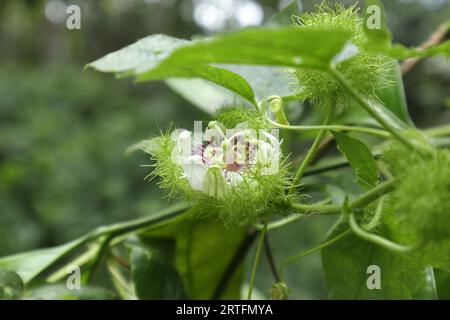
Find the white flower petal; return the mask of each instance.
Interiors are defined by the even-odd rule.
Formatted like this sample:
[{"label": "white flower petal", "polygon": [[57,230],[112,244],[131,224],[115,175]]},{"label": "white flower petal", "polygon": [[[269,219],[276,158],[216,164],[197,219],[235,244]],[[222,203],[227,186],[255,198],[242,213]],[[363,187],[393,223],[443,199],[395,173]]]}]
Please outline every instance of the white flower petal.
[{"label": "white flower petal", "polygon": [[205,165],[202,160],[202,157],[198,155],[194,155],[188,157],[184,159],[182,164],[183,168],[184,175],[188,180],[192,189],[200,191],[203,191],[203,187],[206,173],[207,169]]},{"label": "white flower petal", "polygon": [[177,130],[173,132],[171,136],[172,140],[175,144],[171,154],[171,158],[174,163],[178,164],[182,164],[184,159],[192,154],[192,132],[182,129],[181,130]]}]

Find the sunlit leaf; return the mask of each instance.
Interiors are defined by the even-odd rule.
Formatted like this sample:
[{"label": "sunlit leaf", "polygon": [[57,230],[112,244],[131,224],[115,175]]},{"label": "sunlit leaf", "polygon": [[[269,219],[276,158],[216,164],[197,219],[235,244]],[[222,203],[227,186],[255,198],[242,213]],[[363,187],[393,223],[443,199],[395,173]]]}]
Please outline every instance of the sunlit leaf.
[{"label": "sunlit leaf", "polygon": [[132,76],[138,77],[140,80],[144,80],[143,74],[145,74],[145,80],[161,80],[169,78],[202,78],[218,84],[240,95],[254,104],[254,98],[253,91],[243,78],[235,74],[224,69],[213,67],[205,64],[201,65],[195,64],[186,64],[170,65],[164,68],[158,68],[162,61],[166,59],[178,48],[180,48],[190,43],[189,41],[175,38],[164,35],[151,35],[115,52],[109,54],[87,65],[99,71],[116,73],[119,77]]}]

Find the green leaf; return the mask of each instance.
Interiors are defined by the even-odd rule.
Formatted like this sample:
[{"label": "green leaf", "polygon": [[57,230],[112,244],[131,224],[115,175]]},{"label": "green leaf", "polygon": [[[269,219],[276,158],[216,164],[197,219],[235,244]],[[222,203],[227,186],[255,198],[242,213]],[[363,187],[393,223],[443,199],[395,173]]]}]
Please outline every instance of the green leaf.
[{"label": "green leaf", "polygon": [[[412,121],[409,115],[407,108],[402,77],[398,63],[393,61],[391,67],[387,69],[384,76],[387,82],[376,88],[377,99],[368,99],[367,102],[384,120],[387,123],[393,127],[399,129],[404,129],[413,126]],[[362,124],[375,126],[379,126],[379,123],[365,110],[355,101],[351,101],[349,105],[349,111],[337,116],[333,121],[334,123],[355,124]]]},{"label": "green leaf", "polygon": [[345,134],[333,131],[333,134],[338,144],[338,148],[345,157],[347,158],[355,173],[358,183],[365,187],[374,187],[378,182],[378,175],[376,162],[374,157],[367,146],[362,142]]},{"label": "green leaf", "polygon": [[0,300],[4,300],[19,299],[22,294],[24,287],[24,285],[21,278],[14,272],[2,269],[0,269]]},{"label": "green leaf", "polygon": [[[172,90],[178,93],[187,100],[201,109],[210,114],[215,112],[217,108],[225,104],[244,104],[249,102],[240,96],[233,93],[213,83],[200,79],[168,79],[166,82]],[[271,95],[277,95],[283,97],[290,97],[292,90],[292,79],[290,74],[286,72],[285,68],[269,66],[239,65],[222,64],[219,66],[241,76],[246,79],[254,91],[255,98],[259,101]]]},{"label": "green leaf", "polygon": [[184,299],[186,297],[182,281],[174,265],[175,255],[175,243],[174,239],[147,239],[137,242],[127,242],[130,252],[131,276],[134,286],[135,292],[138,298],[147,300],[156,299]]},{"label": "green leaf", "polygon": [[398,237],[403,237],[409,244],[420,244],[417,249],[412,252],[417,262],[425,266],[431,266],[450,273],[450,255],[448,254],[450,251],[450,239],[443,237],[435,239],[427,239],[429,238],[422,239],[423,235],[417,232],[417,226],[404,218],[411,212],[395,212],[395,214],[389,214],[391,231]]},{"label": "green leaf", "polygon": [[[141,235],[144,237],[176,237],[176,266],[179,273],[183,279],[184,285],[190,299],[211,299],[213,296],[233,257],[244,240],[246,235],[246,230],[242,228],[226,229],[222,222],[207,218],[202,219],[187,219],[166,227],[160,229],[147,232]],[[242,265],[239,265],[230,279],[222,294],[219,298],[226,299],[239,299],[243,273]]]},{"label": "green leaf", "polygon": [[[381,88],[377,89],[377,91],[381,96],[376,99],[368,99],[367,102],[374,111],[387,123],[392,127],[398,129],[406,129],[411,126],[405,113],[402,106],[395,106],[388,104],[391,101],[396,101],[397,98],[401,104],[401,93],[402,89],[399,87],[398,89],[385,87],[385,89]],[[362,124],[374,126],[379,126],[379,123],[364,109],[355,101],[351,101],[348,112],[337,116],[332,123],[355,124]],[[395,96],[390,97],[389,94],[392,92]]]},{"label": "green leaf", "polygon": [[155,75],[164,74],[166,70],[196,66],[203,64],[219,63],[244,64],[302,67],[326,69],[335,55],[339,53],[351,36],[348,32],[336,32],[317,30],[305,30],[289,28],[271,29],[262,29],[247,29],[214,37],[196,41],[191,44],[178,48],[166,59],[153,69],[143,73],[138,77],[142,80],[151,79]]},{"label": "green leaf", "polygon": [[225,103],[232,104],[230,103],[245,104],[247,100],[243,99],[241,96],[234,94],[230,91],[211,82],[200,79],[179,79],[175,78],[173,79],[169,79],[165,81],[167,85],[181,96],[191,103],[207,113],[210,114],[214,113],[217,109]]},{"label": "green leaf", "polygon": [[38,287],[28,292],[25,296],[26,299],[39,300],[111,300],[116,298],[115,294],[108,290],[101,288],[89,286],[84,286],[79,289],[68,289],[65,285],[59,284],[57,285],[49,285]]},{"label": "green leaf", "polygon": [[30,282],[42,273],[48,269],[48,267],[64,258],[67,254],[85,242],[86,237],[82,237],[65,244],[51,248],[32,251],[9,256],[0,259],[0,267],[8,270],[15,271],[21,277],[25,284]]},{"label": "green leaf", "polygon": [[385,121],[385,122],[389,124],[394,128],[401,129],[405,129],[408,127],[403,120],[402,120],[392,111],[377,100],[373,99],[372,99],[368,101],[368,102],[373,110],[379,114]]},{"label": "green leaf", "polygon": [[419,300],[438,300],[438,295],[437,288],[435,278],[434,271],[432,267],[429,266],[424,269],[424,275],[421,279],[422,281],[418,285],[415,293],[412,299]]},{"label": "green leaf", "polygon": [[288,28],[279,29],[249,29],[191,42],[162,35],[155,35],[142,39],[135,43],[118,51],[109,54],[87,65],[103,72],[114,72],[121,76],[135,76],[139,81],[158,80],[172,78],[202,78],[222,86],[240,95],[252,103],[256,103],[253,90],[244,78],[228,70],[210,65],[215,63],[246,64],[303,67],[325,69],[336,54],[338,54],[350,37],[349,33],[312,30],[303,30]]},{"label": "green leaf", "polygon": [[[429,270],[418,263],[414,257],[391,252],[359,238],[352,234],[322,250],[322,261],[329,292],[329,298],[334,299],[414,299],[420,292],[423,299],[424,288],[434,287],[429,276]],[[372,282],[369,278],[373,273],[368,266],[378,266],[380,271],[380,289],[369,289],[367,284]],[[333,238],[349,228],[347,223],[340,222],[332,231],[328,239]],[[395,238],[387,226],[383,226],[379,232],[386,238]],[[435,292],[431,292],[432,296],[427,298],[435,297]]]},{"label": "green leaf", "polygon": [[404,89],[403,80],[400,69],[399,65],[396,61],[387,71],[385,76],[388,81],[392,81],[392,83],[382,87],[377,88],[376,92],[377,96],[382,102],[384,106],[391,111],[400,119],[410,126],[414,125],[413,124],[408,111]]},{"label": "green leaf", "polygon": [[253,89],[257,100],[259,101],[272,95],[276,95],[284,98],[292,96],[293,82],[292,75],[286,72],[286,68],[273,66],[266,66],[244,65],[243,64],[237,65],[229,65],[225,64],[220,66],[237,74],[245,78]]},{"label": "green leaf", "polygon": [[139,40],[133,44],[105,56],[87,65],[101,72],[111,72],[115,73],[120,77],[133,76],[138,77],[141,81],[146,80],[160,80],[170,78],[202,78],[222,86],[240,95],[254,104],[254,95],[252,89],[243,78],[227,70],[206,65],[188,64],[169,65],[158,69],[158,65],[168,57],[178,48],[180,48],[190,43],[189,41],[175,38],[164,35],[153,35]]},{"label": "green leaf", "polygon": [[363,24],[364,24],[364,30],[367,36],[369,43],[370,47],[384,48],[386,49],[390,48],[391,44],[391,34],[387,25],[386,18],[384,11],[384,7],[380,0],[366,0]]},{"label": "green leaf", "polygon": [[187,44],[189,41],[172,37],[166,35],[156,34],[139,40],[136,42],[115,52],[107,54],[107,55],[87,65],[88,67],[92,67],[102,72],[109,72],[118,73],[119,75],[134,74],[138,74],[154,68],[163,60],[169,56],[174,50]]},{"label": "green leaf", "polygon": [[435,275],[438,298],[442,300],[450,300],[450,273],[448,272],[443,271],[439,269],[434,269],[434,273]]}]

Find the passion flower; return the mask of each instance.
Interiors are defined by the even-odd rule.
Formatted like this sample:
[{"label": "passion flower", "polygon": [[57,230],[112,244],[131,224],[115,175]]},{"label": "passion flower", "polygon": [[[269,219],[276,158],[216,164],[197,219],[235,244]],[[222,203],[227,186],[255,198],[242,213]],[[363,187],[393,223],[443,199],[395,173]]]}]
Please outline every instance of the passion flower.
[{"label": "passion flower", "polygon": [[204,132],[192,131],[180,129],[153,139],[151,143],[152,147],[145,150],[150,153],[155,161],[153,175],[161,178],[160,186],[171,189],[171,194],[177,194],[196,204],[202,213],[217,213],[226,224],[245,224],[270,213],[275,213],[286,202],[285,187],[287,182],[285,165],[282,160],[280,145],[281,141],[277,138],[277,131],[259,130],[248,128],[248,123],[241,123],[232,128],[226,128],[220,123],[212,120]]}]

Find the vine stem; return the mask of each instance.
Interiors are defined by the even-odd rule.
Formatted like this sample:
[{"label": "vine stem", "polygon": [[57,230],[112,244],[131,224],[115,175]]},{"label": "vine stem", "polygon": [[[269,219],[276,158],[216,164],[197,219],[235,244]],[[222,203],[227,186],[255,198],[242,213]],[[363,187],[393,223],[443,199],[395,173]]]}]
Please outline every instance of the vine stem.
[{"label": "vine stem", "polygon": [[366,133],[374,135],[385,138],[389,138],[391,135],[388,131],[373,128],[363,127],[358,126],[336,125],[285,125],[274,121],[267,116],[266,115],[266,120],[271,124],[276,127],[282,129],[297,131],[325,130],[346,131],[350,131]]},{"label": "vine stem", "polygon": [[[418,48],[420,50],[426,49],[443,42],[449,34],[450,30],[450,20],[449,20],[439,26],[436,31],[431,34],[427,41],[420,45]],[[412,69],[421,59],[419,56],[414,58],[410,58],[405,60],[401,65],[401,71],[403,75]]]},{"label": "vine stem", "polygon": [[280,263],[279,270],[280,277],[284,282],[284,274],[283,276],[284,269],[288,264],[303,257],[318,251],[331,245],[337,242],[345,237],[351,233],[351,229],[347,229],[347,230],[343,232],[337,236],[314,247],[299,253],[299,254],[293,256],[284,261],[281,265]]},{"label": "vine stem", "polygon": [[383,208],[385,196],[381,196],[379,200],[375,213],[372,219],[365,225],[364,224],[364,229],[369,230],[370,230],[376,227],[379,223],[380,222],[383,210]]},{"label": "vine stem", "polygon": [[[289,216],[289,217],[272,222],[267,225],[267,230],[271,230],[279,228],[298,220],[308,217],[318,215],[333,215],[340,214],[343,208],[343,206],[339,204],[332,204],[328,205],[322,204],[314,204],[310,205],[304,204],[293,204],[292,208],[298,211],[300,214]],[[347,209],[350,211],[358,210],[366,206],[375,200],[390,192],[394,189],[396,182],[395,178],[380,184],[379,184],[350,203]],[[265,227],[260,224],[254,226],[261,231]]]},{"label": "vine stem", "polygon": [[[298,185],[305,171],[309,164],[313,159],[315,155],[319,148],[320,144],[326,133],[328,129],[321,129],[317,135],[311,147],[308,151],[304,159],[300,165],[294,177],[291,188],[289,190],[288,194],[292,194],[295,190],[296,186]],[[328,125],[331,121],[333,115],[334,107],[331,103],[328,107],[327,112],[325,116],[324,125]]]},{"label": "vine stem", "polygon": [[399,244],[375,234],[369,232],[365,230],[359,226],[353,213],[349,214],[349,223],[352,231],[358,236],[363,239],[378,245],[388,250],[399,253],[404,253],[409,252],[415,248],[415,245],[407,246]]},{"label": "vine stem", "polygon": [[255,257],[253,265],[252,270],[249,287],[247,298],[247,300],[251,300],[255,279],[257,267],[259,262],[262,249],[264,242],[265,235],[267,231],[267,222],[265,222],[259,238],[258,243],[256,250]]}]

